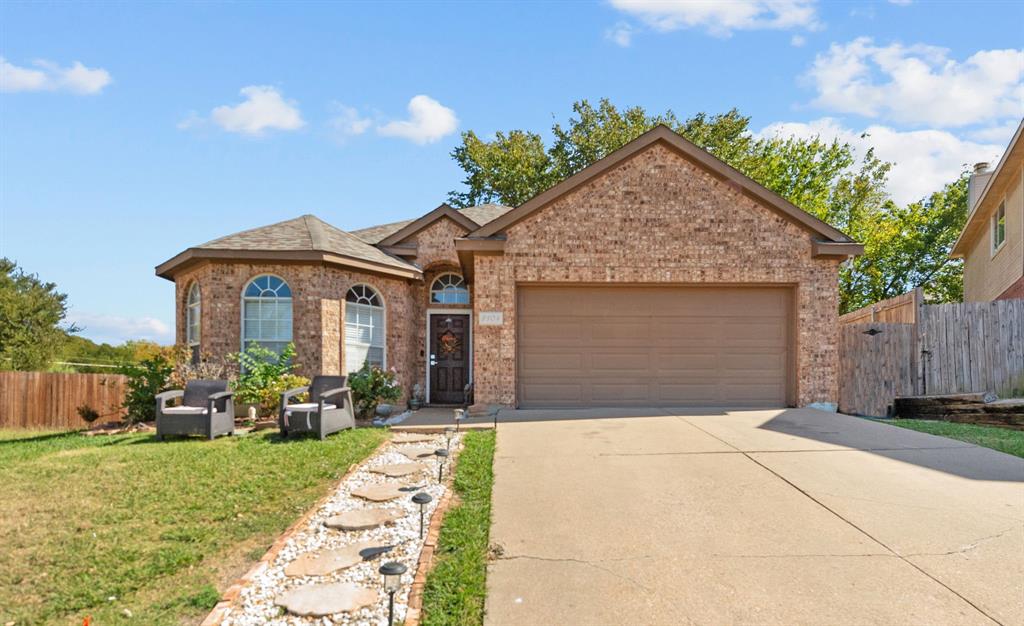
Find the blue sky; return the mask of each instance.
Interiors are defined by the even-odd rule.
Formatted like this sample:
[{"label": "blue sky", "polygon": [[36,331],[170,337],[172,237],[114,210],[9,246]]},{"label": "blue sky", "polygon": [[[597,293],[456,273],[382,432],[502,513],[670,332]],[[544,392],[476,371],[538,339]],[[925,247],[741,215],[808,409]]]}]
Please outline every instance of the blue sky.
[{"label": "blue sky", "polygon": [[0,3],[0,252],[69,293],[71,320],[85,327],[83,335],[103,342],[145,337],[168,343],[173,337],[173,285],[154,276],[153,267],[189,246],[240,230],[311,212],[346,230],[412,217],[439,205],[463,177],[448,155],[465,129],[487,134],[516,127],[547,133],[553,120],[565,120],[575,99],[608,97],[621,106],[639,104],[654,112],[670,108],[680,116],[740,108],[757,132],[836,135],[897,163],[890,189],[898,200],[910,200],[940,186],[973,161],[996,161],[1024,112],[1024,4],[1005,2],[667,2],[616,0],[603,3],[100,4]]}]

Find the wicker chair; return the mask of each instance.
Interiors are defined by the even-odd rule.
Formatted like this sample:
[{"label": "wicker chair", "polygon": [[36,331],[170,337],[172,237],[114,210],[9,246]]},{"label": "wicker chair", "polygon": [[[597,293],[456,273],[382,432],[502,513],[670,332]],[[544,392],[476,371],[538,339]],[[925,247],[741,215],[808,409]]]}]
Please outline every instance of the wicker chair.
[{"label": "wicker chair", "polygon": [[[321,376],[314,377],[310,385],[289,390],[282,394],[279,413],[279,426],[282,437],[286,437],[290,434],[303,432],[316,433],[322,441],[327,435],[341,430],[355,427],[355,417],[351,391],[346,385],[346,376]],[[308,401],[304,403],[288,404],[294,396],[309,392]]]},{"label": "wicker chair", "polygon": [[[166,435],[201,435],[211,440],[220,435],[234,435],[234,410],[233,393],[228,390],[228,382],[221,380],[195,380],[187,383],[184,390],[171,390],[156,395],[156,436],[159,441]],[[181,397],[182,401],[179,406],[168,406],[167,401]]]}]

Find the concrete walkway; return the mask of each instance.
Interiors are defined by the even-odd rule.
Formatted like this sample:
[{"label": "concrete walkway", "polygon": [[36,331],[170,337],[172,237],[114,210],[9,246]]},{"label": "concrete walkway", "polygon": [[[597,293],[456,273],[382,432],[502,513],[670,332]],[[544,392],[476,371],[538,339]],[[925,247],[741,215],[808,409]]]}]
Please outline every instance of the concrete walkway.
[{"label": "concrete walkway", "polygon": [[1024,460],[959,442],[855,418],[809,410],[731,412],[653,409],[638,411],[504,411],[499,418],[491,540],[499,554],[489,571],[486,625],[602,624],[1024,624]]}]

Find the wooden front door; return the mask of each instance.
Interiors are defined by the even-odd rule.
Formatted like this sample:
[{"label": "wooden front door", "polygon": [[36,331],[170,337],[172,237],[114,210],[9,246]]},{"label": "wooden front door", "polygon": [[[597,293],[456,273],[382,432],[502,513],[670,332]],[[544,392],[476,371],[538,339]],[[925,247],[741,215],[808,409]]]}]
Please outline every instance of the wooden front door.
[{"label": "wooden front door", "polygon": [[464,400],[464,387],[468,383],[469,365],[469,326],[470,318],[468,314],[430,314],[430,340],[429,368],[430,372],[430,404],[462,404]]}]

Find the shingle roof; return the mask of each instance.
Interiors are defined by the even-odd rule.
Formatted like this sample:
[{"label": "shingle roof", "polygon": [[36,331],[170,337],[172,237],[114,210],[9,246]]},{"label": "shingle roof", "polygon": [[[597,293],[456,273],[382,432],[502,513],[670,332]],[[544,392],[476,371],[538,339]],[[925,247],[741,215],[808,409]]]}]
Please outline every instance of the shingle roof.
[{"label": "shingle roof", "polygon": [[417,269],[410,264],[387,254],[350,233],[341,230],[312,215],[304,215],[297,218],[232,234],[195,247],[199,249],[288,251],[318,251],[341,255],[381,264],[404,268]]},{"label": "shingle roof", "polygon": [[[371,244],[376,244],[415,221],[411,219],[366,228],[353,231],[350,233]],[[510,207],[494,204],[484,204],[471,207],[456,209],[481,227],[512,209]]]}]

